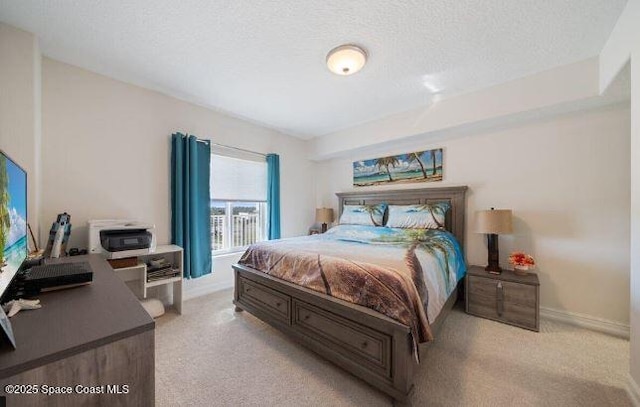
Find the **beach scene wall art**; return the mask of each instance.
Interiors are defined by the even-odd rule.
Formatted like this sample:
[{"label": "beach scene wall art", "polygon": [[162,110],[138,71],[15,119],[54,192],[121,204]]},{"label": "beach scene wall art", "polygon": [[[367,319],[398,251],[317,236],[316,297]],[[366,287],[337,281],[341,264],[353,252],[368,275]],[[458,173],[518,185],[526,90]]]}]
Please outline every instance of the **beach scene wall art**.
[{"label": "beach scene wall art", "polygon": [[443,148],[415,152],[358,161],[353,162],[353,182],[354,186],[369,186],[399,183],[409,183],[442,181],[443,177]]}]

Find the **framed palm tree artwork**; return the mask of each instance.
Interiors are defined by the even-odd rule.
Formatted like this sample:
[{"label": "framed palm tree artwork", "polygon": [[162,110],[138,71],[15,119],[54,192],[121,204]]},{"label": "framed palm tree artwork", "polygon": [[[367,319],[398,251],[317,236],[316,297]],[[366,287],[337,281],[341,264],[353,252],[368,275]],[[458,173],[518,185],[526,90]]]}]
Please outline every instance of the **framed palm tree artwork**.
[{"label": "framed palm tree artwork", "polygon": [[428,182],[442,181],[443,177],[443,148],[429,150],[419,151],[409,153],[364,160],[353,162],[353,182],[354,186],[367,186],[382,185],[392,183],[405,183]]}]

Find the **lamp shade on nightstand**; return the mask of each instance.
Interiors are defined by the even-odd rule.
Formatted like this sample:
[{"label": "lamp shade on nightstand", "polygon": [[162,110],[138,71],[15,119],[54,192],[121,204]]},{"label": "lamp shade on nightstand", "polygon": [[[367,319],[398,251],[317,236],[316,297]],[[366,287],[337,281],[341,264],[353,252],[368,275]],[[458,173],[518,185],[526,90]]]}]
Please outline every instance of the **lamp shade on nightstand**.
[{"label": "lamp shade on nightstand", "polygon": [[508,234],[512,233],[512,211],[507,209],[501,209],[497,210],[492,208],[490,210],[476,211],[475,218],[474,232],[487,234],[488,252],[488,264],[485,269],[488,273],[500,274],[502,270],[499,265],[498,234]]},{"label": "lamp shade on nightstand", "polygon": [[324,233],[327,229],[327,224],[333,222],[333,209],[331,208],[317,208],[316,211],[316,222],[322,224],[322,232]]},{"label": "lamp shade on nightstand", "polygon": [[475,218],[475,233],[496,234],[508,234],[512,233],[512,211],[507,209],[493,209],[489,210],[477,211]]}]

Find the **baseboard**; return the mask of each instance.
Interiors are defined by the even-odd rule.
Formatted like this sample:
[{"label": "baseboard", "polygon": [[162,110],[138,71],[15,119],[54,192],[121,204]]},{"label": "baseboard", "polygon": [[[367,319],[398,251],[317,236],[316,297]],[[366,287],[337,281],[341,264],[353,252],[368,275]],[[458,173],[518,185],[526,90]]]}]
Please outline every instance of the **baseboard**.
[{"label": "baseboard", "polygon": [[635,381],[631,375],[629,375],[628,378],[627,387],[627,391],[628,393],[633,406],[636,407],[640,407],[640,387]]},{"label": "baseboard", "polygon": [[212,284],[203,284],[196,286],[186,288],[183,292],[183,300],[187,300],[195,298],[230,288],[234,287],[234,281],[228,282],[223,282]]},{"label": "baseboard", "polygon": [[238,262],[243,252],[233,252],[213,256],[213,268],[212,273],[196,279],[186,280],[183,289],[183,299],[187,300],[225,290],[233,287],[235,279],[232,265]]},{"label": "baseboard", "polygon": [[540,307],[540,316],[547,319],[565,323],[593,330],[624,338],[629,340],[630,334],[630,326],[622,323],[603,319],[584,314],[569,312],[550,308]]}]

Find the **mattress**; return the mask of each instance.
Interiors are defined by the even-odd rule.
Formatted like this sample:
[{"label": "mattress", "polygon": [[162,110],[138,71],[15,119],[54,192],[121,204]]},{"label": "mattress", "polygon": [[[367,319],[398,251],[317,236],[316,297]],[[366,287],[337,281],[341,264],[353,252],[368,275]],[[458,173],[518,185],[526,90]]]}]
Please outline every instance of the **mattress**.
[{"label": "mattress", "polygon": [[410,327],[415,343],[433,340],[430,325],[436,318],[450,295],[466,272],[466,268],[460,245],[452,234],[444,230],[428,229],[402,229],[383,227],[352,225],[339,225],[323,234],[262,242],[249,246],[238,263],[295,284],[356,304],[369,308]]}]

